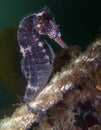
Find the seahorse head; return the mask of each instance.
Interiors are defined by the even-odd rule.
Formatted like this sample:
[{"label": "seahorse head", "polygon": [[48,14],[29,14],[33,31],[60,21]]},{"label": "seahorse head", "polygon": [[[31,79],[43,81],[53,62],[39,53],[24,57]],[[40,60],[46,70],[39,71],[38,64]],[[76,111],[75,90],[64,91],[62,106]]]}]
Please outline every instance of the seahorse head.
[{"label": "seahorse head", "polygon": [[59,27],[57,24],[56,26],[55,19],[51,14],[48,7],[44,7],[42,12],[37,14],[34,14],[33,19],[33,23],[36,31],[40,34],[49,36],[49,37],[58,43],[61,47],[66,48],[67,48],[67,46],[61,39],[61,34],[59,28]]},{"label": "seahorse head", "polygon": [[60,31],[58,27],[58,25],[56,25],[54,18],[50,13],[49,9],[50,8],[46,7],[42,9],[44,10],[40,13],[36,14],[35,15],[33,19],[34,26],[35,28],[40,34],[47,35],[52,39],[54,39],[56,37],[60,37],[61,35]]}]

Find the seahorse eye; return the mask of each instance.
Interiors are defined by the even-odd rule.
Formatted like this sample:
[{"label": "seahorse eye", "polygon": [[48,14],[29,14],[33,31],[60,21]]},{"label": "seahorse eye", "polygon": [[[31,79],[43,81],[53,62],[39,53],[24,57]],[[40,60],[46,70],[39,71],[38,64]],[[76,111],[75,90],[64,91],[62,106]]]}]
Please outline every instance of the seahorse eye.
[{"label": "seahorse eye", "polygon": [[42,26],[42,22],[38,22],[37,27],[38,28],[40,29]]},{"label": "seahorse eye", "polygon": [[46,34],[44,26],[42,23],[42,21],[39,21],[37,25],[36,26],[36,30],[41,34]]}]

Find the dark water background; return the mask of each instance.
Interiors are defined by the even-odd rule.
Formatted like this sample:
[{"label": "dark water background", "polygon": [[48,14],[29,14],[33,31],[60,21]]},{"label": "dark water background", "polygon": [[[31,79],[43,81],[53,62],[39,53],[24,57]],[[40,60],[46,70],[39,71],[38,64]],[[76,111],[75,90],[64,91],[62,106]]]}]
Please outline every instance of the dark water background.
[{"label": "dark water background", "polygon": [[[25,86],[26,86],[26,82],[23,75],[22,74],[20,68],[20,61],[21,57],[19,52],[19,48],[17,44],[16,37],[16,30],[18,26],[20,20],[29,14],[33,13],[34,12],[39,12],[44,6],[48,5],[51,11],[55,17],[56,19],[57,24],[59,24],[63,39],[70,46],[74,44],[78,44],[80,46],[84,49],[101,33],[101,1],[95,0],[53,0],[22,0],[0,0],[0,81],[1,79],[0,86],[0,111],[1,115],[0,119],[4,114],[10,113],[8,112],[15,107],[11,105],[17,102],[17,96],[21,97],[23,95]],[[55,48],[61,48],[57,46],[59,45],[51,45]]]}]

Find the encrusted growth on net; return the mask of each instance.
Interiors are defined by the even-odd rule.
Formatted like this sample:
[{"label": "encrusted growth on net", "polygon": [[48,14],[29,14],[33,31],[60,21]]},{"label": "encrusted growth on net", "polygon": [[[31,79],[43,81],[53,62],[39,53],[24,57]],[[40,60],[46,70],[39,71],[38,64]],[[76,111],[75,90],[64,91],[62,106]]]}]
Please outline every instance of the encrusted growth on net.
[{"label": "encrusted growth on net", "polygon": [[[101,89],[96,88],[99,84],[99,88],[101,88],[101,81],[100,83],[101,77],[101,41],[99,40],[97,41],[96,41],[89,47],[87,51],[83,53],[70,63],[69,66],[65,66],[61,71],[54,75],[49,83],[36,98],[35,100],[30,103],[31,107],[35,109],[40,109],[45,112],[47,112],[48,120],[48,121],[49,122],[40,120],[39,127],[38,125],[36,129],[33,123],[33,128],[37,130],[38,129],[42,130],[43,129],[50,129],[54,128],[54,130],[61,129],[77,130],[77,129],[81,130],[90,128],[94,128],[95,129],[100,130],[101,126]],[[11,118],[7,118],[1,121],[0,126],[1,130],[5,129],[5,130],[9,129],[13,130],[13,128],[25,130],[25,129],[30,128],[33,122],[37,122],[38,121],[38,117],[27,110],[26,106],[22,106],[21,108],[17,109]],[[80,125],[80,122],[81,118],[84,123],[84,124]],[[89,109],[85,110],[84,109],[86,105]],[[88,101],[90,106],[88,107]],[[82,115],[81,117],[81,113],[83,113]],[[90,122],[88,121],[90,118]],[[76,110],[79,109],[79,111]],[[84,106],[83,108],[81,107]]]}]

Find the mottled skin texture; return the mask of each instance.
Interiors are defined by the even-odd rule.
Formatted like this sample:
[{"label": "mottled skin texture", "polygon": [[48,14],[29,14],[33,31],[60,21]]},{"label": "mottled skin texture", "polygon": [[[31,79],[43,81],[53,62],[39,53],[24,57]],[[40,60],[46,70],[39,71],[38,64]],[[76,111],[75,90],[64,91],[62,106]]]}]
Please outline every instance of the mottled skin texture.
[{"label": "mottled skin texture", "polygon": [[[27,104],[29,102],[36,97],[39,92],[40,92],[47,82],[51,73],[53,68],[54,54],[51,48],[47,42],[45,40],[41,39],[40,35],[47,35],[52,39],[56,41],[61,47],[66,48],[67,48],[67,45],[62,41],[60,37],[61,35],[58,27],[55,23],[53,16],[50,13],[48,8],[46,6],[41,13],[35,14],[35,13],[30,15],[22,20],[19,26],[19,27],[17,35],[18,42],[20,49],[21,54],[22,52],[23,57],[21,63],[22,72],[23,72],[28,82],[26,89],[25,96],[24,95],[24,100]],[[36,113],[35,111],[34,113]]]}]

